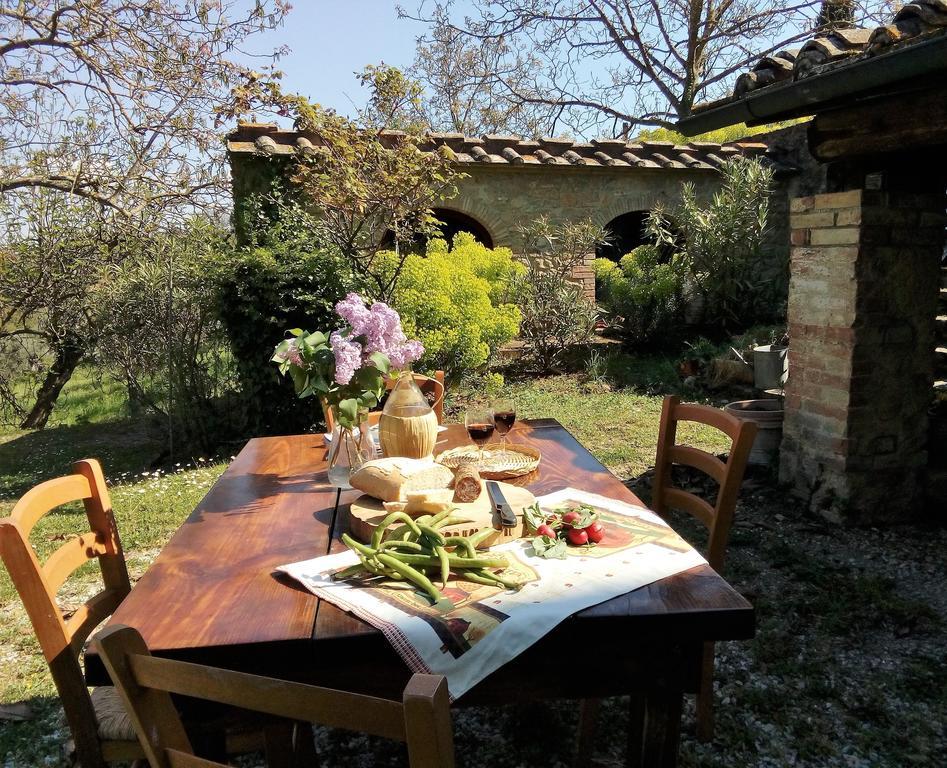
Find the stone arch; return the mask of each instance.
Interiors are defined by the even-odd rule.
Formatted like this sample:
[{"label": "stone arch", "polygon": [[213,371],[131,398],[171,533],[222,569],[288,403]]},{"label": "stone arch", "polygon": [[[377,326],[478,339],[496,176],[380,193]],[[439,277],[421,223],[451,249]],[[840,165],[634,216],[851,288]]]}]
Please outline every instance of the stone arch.
[{"label": "stone arch", "polygon": [[444,206],[439,206],[432,209],[434,216],[444,224],[441,230],[445,239],[450,243],[454,235],[462,231],[471,233],[477,241],[488,248],[493,248],[495,244],[494,238],[487,227],[477,218],[467,212]]},{"label": "stone arch", "polygon": [[643,228],[649,212],[646,208],[645,210],[639,210],[627,211],[612,218],[604,227],[609,237],[609,241],[596,247],[596,256],[607,258],[617,262],[626,254],[638,246],[648,241],[643,232]]}]

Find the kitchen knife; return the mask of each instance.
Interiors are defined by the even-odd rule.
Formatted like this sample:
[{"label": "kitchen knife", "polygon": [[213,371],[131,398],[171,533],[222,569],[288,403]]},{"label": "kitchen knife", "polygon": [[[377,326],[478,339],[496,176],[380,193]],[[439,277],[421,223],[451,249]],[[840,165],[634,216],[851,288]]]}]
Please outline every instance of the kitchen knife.
[{"label": "kitchen knife", "polygon": [[517,523],[516,516],[513,511],[512,507],[506,499],[498,484],[494,481],[487,481],[486,486],[491,502],[500,519],[501,525],[507,528],[515,527]]}]

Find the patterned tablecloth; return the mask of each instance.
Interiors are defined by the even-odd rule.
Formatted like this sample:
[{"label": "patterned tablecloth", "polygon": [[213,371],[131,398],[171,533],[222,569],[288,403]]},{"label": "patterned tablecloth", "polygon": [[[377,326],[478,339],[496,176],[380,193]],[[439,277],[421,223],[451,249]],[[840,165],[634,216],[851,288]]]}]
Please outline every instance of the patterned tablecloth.
[{"label": "patterned tablecloth", "polygon": [[332,574],[359,561],[350,550],[280,567],[316,595],[361,618],[382,631],[412,671],[446,675],[451,696],[459,697],[495,670],[527,648],[569,616],[583,609],[707,562],[655,514],[644,508],[570,488],[537,499],[544,510],[558,510],[584,503],[595,507],[606,530],[604,541],[593,547],[569,547],[566,560],[535,557],[529,540],[517,540],[490,549],[491,554],[503,553],[511,563],[503,575],[526,584],[517,592],[451,579],[443,593],[453,601],[454,608],[444,613],[434,608],[426,595],[399,581],[333,581]]}]

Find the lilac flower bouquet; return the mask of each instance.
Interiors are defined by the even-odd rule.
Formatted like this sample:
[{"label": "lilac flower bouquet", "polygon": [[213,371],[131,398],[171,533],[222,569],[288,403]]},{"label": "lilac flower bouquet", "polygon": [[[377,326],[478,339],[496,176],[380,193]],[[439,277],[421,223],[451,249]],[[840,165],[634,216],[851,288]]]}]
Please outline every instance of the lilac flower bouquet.
[{"label": "lilac flower bouquet", "polygon": [[324,398],[334,413],[340,426],[351,430],[357,426],[369,409],[377,406],[385,390],[385,378],[394,370],[401,370],[422,356],[424,349],[420,342],[406,339],[398,312],[382,302],[374,302],[369,308],[358,294],[350,292],[334,309],[346,325],[327,334],[296,329],[289,331],[290,336],[276,347],[272,361],[278,364],[280,372],[291,377],[298,397],[318,396]]}]

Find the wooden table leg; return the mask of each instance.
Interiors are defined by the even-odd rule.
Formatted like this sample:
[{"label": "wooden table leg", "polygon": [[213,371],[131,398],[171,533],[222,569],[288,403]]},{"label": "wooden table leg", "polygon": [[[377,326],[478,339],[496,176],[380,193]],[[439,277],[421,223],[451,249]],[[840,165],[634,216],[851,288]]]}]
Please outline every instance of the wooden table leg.
[{"label": "wooden table leg", "polygon": [[683,690],[680,657],[674,653],[668,660],[665,670],[639,693],[633,693],[631,697],[628,742],[626,761],[627,768],[676,768],[679,749]]}]

